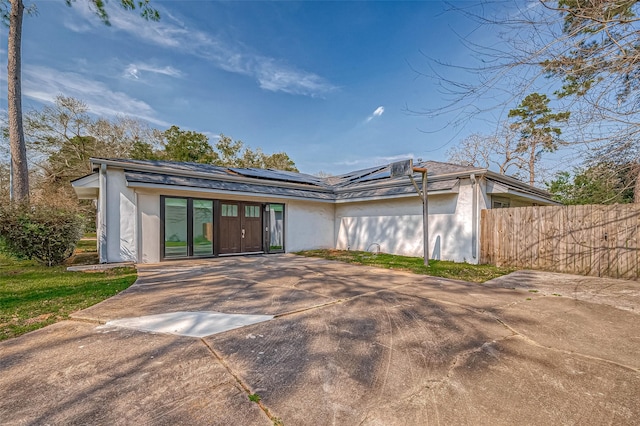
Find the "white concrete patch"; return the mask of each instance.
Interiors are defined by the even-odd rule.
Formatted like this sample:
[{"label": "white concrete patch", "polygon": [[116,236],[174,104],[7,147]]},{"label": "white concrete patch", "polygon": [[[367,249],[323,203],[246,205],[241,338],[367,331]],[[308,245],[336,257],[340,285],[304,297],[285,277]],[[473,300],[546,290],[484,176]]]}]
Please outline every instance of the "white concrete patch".
[{"label": "white concrete patch", "polygon": [[270,315],[258,315],[228,314],[216,312],[175,312],[169,313],[120,319],[109,321],[102,327],[120,327],[150,332],[165,333],[199,338],[219,333],[248,325],[270,320],[274,317]]}]

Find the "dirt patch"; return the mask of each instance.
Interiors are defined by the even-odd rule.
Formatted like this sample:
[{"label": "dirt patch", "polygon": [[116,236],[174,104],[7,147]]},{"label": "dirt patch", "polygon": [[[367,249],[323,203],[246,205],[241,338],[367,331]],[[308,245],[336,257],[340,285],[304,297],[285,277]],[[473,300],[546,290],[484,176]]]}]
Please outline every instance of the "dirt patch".
[{"label": "dirt patch", "polygon": [[30,325],[36,323],[42,322],[47,320],[54,314],[48,313],[46,314],[42,314],[36,317],[29,318],[24,321],[23,324],[26,325]]}]

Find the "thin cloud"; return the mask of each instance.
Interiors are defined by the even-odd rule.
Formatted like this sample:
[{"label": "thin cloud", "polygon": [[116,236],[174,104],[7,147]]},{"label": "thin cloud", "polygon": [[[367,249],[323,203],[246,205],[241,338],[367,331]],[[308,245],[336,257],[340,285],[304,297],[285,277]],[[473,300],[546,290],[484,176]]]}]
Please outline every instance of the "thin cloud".
[{"label": "thin cloud", "polygon": [[[162,20],[158,22],[145,22],[140,17],[116,7],[109,7],[109,15],[112,28],[129,33],[149,43],[208,60],[220,69],[254,78],[262,89],[277,92],[309,96],[321,96],[336,90],[336,86],[317,74],[299,69],[271,58],[253,52],[245,46],[216,37],[202,31],[189,29],[174,16],[169,15],[171,19]],[[85,17],[95,28],[99,23],[87,2],[75,3],[73,9]]]},{"label": "thin cloud", "polygon": [[163,75],[177,78],[182,76],[182,72],[170,66],[159,67],[144,63],[131,63],[125,68],[124,75],[127,78],[138,80],[141,76],[141,73],[150,73]]},{"label": "thin cloud", "polygon": [[372,114],[368,117],[367,116],[366,122],[369,122],[376,117],[380,117],[384,112],[385,110],[383,106],[380,106],[374,110]]},{"label": "thin cloud", "polygon": [[23,82],[23,94],[27,97],[43,102],[52,103],[60,93],[80,99],[86,103],[91,112],[100,115],[112,116],[125,115],[138,118],[160,126],[170,126],[167,122],[157,118],[155,110],[146,102],[130,97],[127,93],[111,91],[106,84],[93,80],[74,72],[63,72],[46,67],[38,66],[32,66],[24,71]]},{"label": "thin cloud", "polygon": [[86,23],[79,23],[69,19],[65,19],[64,23],[63,24],[66,28],[74,32],[79,33],[85,33],[91,31],[92,27],[92,26]]}]

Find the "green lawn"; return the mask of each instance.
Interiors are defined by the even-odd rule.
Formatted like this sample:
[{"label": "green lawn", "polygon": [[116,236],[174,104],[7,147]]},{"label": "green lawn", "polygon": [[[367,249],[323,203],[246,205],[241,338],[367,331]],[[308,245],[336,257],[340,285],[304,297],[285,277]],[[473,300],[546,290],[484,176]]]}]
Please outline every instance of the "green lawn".
[{"label": "green lawn", "polygon": [[413,272],[413,273],[480,283],[516,271],[512,268],[501,268],[490,265],[478,265],[445,261],[430,260],[428,268],[424,264],[424,259],[420,257],[410,257],[380,253],[376,254],[358,251],[330,250],[310,250],[296,253],[303,256],[316,257],[345,262]]},{"label": "green lawn", "polygon": [[[114,295],[130,286],[136,279],[136,268],[121,268],[91,273],[66,271],[66,266],[52,267],[40,266],[32,261],[18,261],[0,252],[0,340],[8,339],[67,318],[70,313],[88,307]],[[95,253],[78,253],[76,257],[84,255],[95,255]],[[96,241],[92,241],[94,248]]]}]

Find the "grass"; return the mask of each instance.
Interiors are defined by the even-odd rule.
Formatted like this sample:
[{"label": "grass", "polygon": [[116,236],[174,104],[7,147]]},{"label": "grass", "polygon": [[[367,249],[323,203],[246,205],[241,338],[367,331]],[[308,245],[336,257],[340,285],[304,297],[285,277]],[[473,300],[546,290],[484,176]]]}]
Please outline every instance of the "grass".
[{"label": "grass", "polygon": [[[66,271],[66,266],[50,267],[40,266],[34,261],[16,260],[0,252],[0,341],[5,340],[68,318],[71,313],[88,307],[108,298],[129,287],[136,279],[136,268],[118,268],[105,271],[91,273]],[[83,260],[82,256],[95,256],[95,240],[87,242],[82,240],[71,263],[79,265],[78,259]],[[90,242],[93,246],[93,252],[89,250]]]},{"label": "grass", "polygon": [[499,267],[491,265],[479,265],[446,261],[429,260],[429,267],[424,266],[424,258],[394,255],[381,253],[377,254],[367,252],[324,249],[322,250],[309,250],[296,253],[308,257],[318,257],[326,259],[398,270],[408,271],[413,273],[460,280],[481,283],[497,277],[511,273],[516,269]]}]

